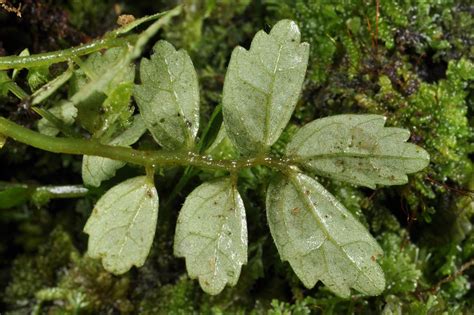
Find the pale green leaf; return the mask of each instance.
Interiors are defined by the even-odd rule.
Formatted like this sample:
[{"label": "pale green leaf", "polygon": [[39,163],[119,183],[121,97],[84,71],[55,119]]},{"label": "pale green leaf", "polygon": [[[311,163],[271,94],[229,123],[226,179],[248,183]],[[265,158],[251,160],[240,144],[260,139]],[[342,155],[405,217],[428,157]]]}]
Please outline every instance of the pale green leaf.
[{"label": "pale green leaf", "polygon": [[[90,55],[85,62],[80,65],[81,69],[90,80],[88,87],[91,87],[94,83],[96,84],[95,91],[103,92],[108,95],[114,90],[117,85],[123,82],[133,82],[135,75],[135,68],[128,59],[129,49],[120,47],[115,47],[107,50],[103,53],[98,52]],[[103,80],[105,76],[108,80]],[[110,72],[114,74],[112,75],[107,73]]]},{"label": "pale green leaf", "polygon": [[68,69],[56,77],[52,80],[48,82],[35,92],[31,96],[32,99],[31,104],[34,105],[38,105],[49,97],[53,94],[69,80],[72,76],[74,72],[74,66],[70,62]]},{"label": "pale green leaf", "polygon": [[94,138],[107,139],[111,139],[109,137],[125,126],[128,122],[133,113],[134,109],[130,104],[134,82],[129,81],[120,83],[116,86],[103,103],[101,113],[97,122],[97,127],[94,133]]},{"label": "pale green leaf", "polygon": [[115,176],[117,170],[121,168],[127,164],[121,161],[115,160],[94,156],[89,156],[85,155],[83,158],[82,167],[82,178],[85,185],[96,187],[99,187],[102,182],[111,178]]},{"label": "pale green leaf", "polygon": [[[116,171],[125,165],[126,163],[121,161],[95,156],[89,156],[85,155],[83,159],[82,168],[82,176],[83,180],[86,185],[98,187],[102,181],[109,179],[115,176]],[[122,133],[110,141],[108,144],[119,146],[129,146],[136,142],[143,134],[147,130],[140,116],[136,116],[131,126]]]},{"label": "pale green leaf", "polygon": [[133,118],[133,120],[131,124],[125,131],[107,143],[111,145],[122,146],[128,146],[133,144],[146,132],[146,127],[141,116],[137,114]]},{"label": "pale green leaf", "polygon": [[190,278],[198,278],[201,286],[205,292],[215,295],[221,292],[227,283],[232,286],[236,284],[240,276],[241,266],[247,262],[247,230],[244,205],[235,185],[230,178],[224,178],[211,182],[207,182],[195,189],[187,198],[178,218],[174,246],[175,256],[186,257],[186,267]]},{"label": "pale green leaf", "polygon": [[34,189],[25,184],[11,183],[0,181],[0,209],[6,209],[16,207],[27,202],[29,200]]},{"label": "pale green leaf", "polygon": [[93,258],[101,259],[103,265],[106,270],[115,274],[122,274],[126,272],[134,265],[138,267],[143,265],[150,250],[154,237],[158,213],[158,195],[153,183],[145,176],[140,176],[125,181],[113,187],[100,198],[86,224],[84,231],[89,234],[88,255]]},{"label": "pale green leaf", "polygon": [[[62,102],[48,110],[51,114],[65,125],[69,126],[73,124],[77,116],[78,111],[76,107],[70,102]],[[41,118],[38,123],[38,129],[40,133],[51,136],[55,136],[60,132],[53,123],[44,118]]]},{"label": "pale green leaf", "polygon": [[32,91],[35,91],[43,85],[50,81],[49,65],[43,65],[45,66],[33,67],[29,68],[28,70],[27,77],[27,81],[29,86]]},{"label": "pale green leaf", "polygon": [[[111,125],[106,123],[109,119],[111,113],[110,108],[110,103],[119,101],[120,106],[114,106],[126,109],[127,111],[131,97],[123,94],[130,94],[130,89],[126,90],[125,86],[133,84],[135,73],[135,69],[134,65],[130,64],[130,58],[131,48],[124,48],[118,47],[107,50],[103,53],[96,53],[89,56],[87,60],[80,65],[81,69],[76,74],[75,82],[79,83],[77,90],[68,100],[78,108],[78,122],[86,129],[96,137],[100,136],[95,133],[101,133]],[[87,80],[80,79],[84,74]]]},{"label": "pale green leaf", "polygon": [[306,70],[309,51],[309,44],[300,42],[300,31],[294,22],[287,20],[282,20],[275,25],[269,35],[262,30],[256,34],[253,40],[249,51],[241,47],[236,47],[232,54],[225,79],[223,95],[223,113],[225,125],[229,136],[241,153],[250,154],[265,151],[278,139],[289,120],[293,112],[300,93]]},{"label": "pale green leaf", "polygon": [[281,176],[271,182],[267,194],[267,214],[270,230],[282,260],[288,261],[295,272],[306,287],[311,288],[320,280],[331,290],[339,296],[346,297],[350,296],[350,287],[368,295],[376,295],[381,293],[386,285],[382,270],[375,260],[382,254],[381,248],[368,232],[338,200],[313,179],[300,173],[292,173],[287,176]]},{"label": "pale green leaf", "polygon": [[157,142],[166,149],[192,148],[199,126],[199,90],[197,76],[192,62],[186,51],[182,50],[176,51],[172,45],[165,41],[159,41],[153,48],[154,52],[150,60],[143,58],[140,65],[140,76],[142,84],[135,87],[134,96],[146,125]]},{"label": "pale green leaf", "polygon": [[385,117],[378,115],[338,115],[316,120],[306,125],[297,132],[287,148],[287,155],[304,167],[316,172],[321,175],[328,176],[334,179],[374,188],[376,184],[391,185],[405,184],[408,180],[406,174],[416,172],[426,167],[429,163],[429,154],[420,147],[410,143],[406,143],[410,135],[409,130],[391,127],[384,127]]}]

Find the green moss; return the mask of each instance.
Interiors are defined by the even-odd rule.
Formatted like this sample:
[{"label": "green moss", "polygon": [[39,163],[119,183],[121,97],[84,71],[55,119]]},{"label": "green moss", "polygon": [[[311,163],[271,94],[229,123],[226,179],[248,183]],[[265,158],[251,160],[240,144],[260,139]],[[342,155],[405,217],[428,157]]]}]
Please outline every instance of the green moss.
[{"label": "green moss", "polygon": [[5,296],[6,303],[18,304],[17,302],[25,303],[34,298],[35,293],[43,286],[53,285],[56,280],[56,271],[69,262],[69,255],[74,248],[68,235],[60,228],[52,232],[49,242],[41,246],[36,257],[32,258],[27,256],[21,256],[17,258],[13,264],[12,273],[12,280],[6,289]]},{"label": "green moss", "polygon": [[127,298],[129,283],[128,277],[117,278],[104,271],[100,263],[89,258],[81,256],[73,244],[69,234],[61,228],[56,228],[51,234],[48,242],[40,246],[36,255],[22,255],[15,259],[12,269],[12,278],[6,289],[4,301],[12,312],[34,308],[39,314],[46,312],[52,314],[75,313],[79,312],[93,314],[113,309],[118,310],[122,314],[127,314],[133,310],[133,306]]},{"label": "green moss", "polygon": [[418,282],[422,274],[422,272],[417,264],[417,257],[419,253],[419,249],[414,245],[409,243],[407,239],[408,235],[402,232],[401,236],[394,233],[384,233],[379,240],[380,244],[384,250],[384,256],[381,262],[382,267],[386,276],[386,291],[383,293],[387,295],[391,294],[398,295],[414,292],[417,288]]},{"label": "green moss", "polygon": [[192,313],[196,310],[194,301],[195,297],[198,293],[199,288],[195,283],[186,276],[182,276],[176,283],[165,285],[155,291],[140,302],[140,313],[144,315],[161,314],[188,314]]},{"label": "green moss", "polygon": [[90,34],[98,33],[98,29],[103,31],[105,27],[112,25],[114,16],[113,16],[111,8],[113,2],[109,0],[64,0],[64,4],[69,13],[70,22],[73,26]]}]

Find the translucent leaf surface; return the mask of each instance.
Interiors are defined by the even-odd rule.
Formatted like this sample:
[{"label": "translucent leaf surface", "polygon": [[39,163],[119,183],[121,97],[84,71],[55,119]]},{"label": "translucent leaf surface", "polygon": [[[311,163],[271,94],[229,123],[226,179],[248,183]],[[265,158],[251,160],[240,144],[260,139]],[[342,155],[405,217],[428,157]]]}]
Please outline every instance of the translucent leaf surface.
[{"label": "translucent leaf surface", "polygon": [[271,182],[267,194],[267,214],[270,230],[282,260],[288,261],[297,275],[307,288],[311,288],[320,280],[337,295],[344,297],[348,297],[352,288],[369,295],[377,295],[383,291],[385,284],[384,275],[376,260],[382,253],[381,248],[368,232],[339,201],[313,179],[303,174],[292,174],[287,177],[282,176]]},{"label": "translucent leaf surface", "polygon": [[104,139],[109,139],[111,135],[125,126],[129,120],[133,113],[134,108],[130,106],[133,87],[133,82],[122,82],[116,86],[114,90],[110,93],[102,105],[102,114],[95,129],[94,137]]},{"label": "translucent leaf surface", "polygon": [[305,43],[300,43],[300,31],[294,22],[287,20],[282,20],[275,25],[269,35],[262,30],[256,34],[253,40],[249,51],[241,47],[236,47],[232,54],[225,79],[223,97],[223,112],[226,129],[231,140],[242,153],[247,154],[265,151],[276,141],[287,124],[294,110],[304,78],[308,61],[309,45]]},{"label": "translucent leaf surface", "polygon": [[90,55],[86,61],[81,66],[80,71],[76,71],[76,77],[74,81],[76,92],[70,97],[70,102],[78,108],[78,120],[81,125],[94,135],[98,132],[102,132],[111,125],[111,114],[128,109],[130,100],[131,88],[126,88],[134,83],[135,69],[134,65],[130,64],[130,49],[116,47],[105,51],[104,53],[97,53]]},{"label": "translucent leaf surface", "polygon": [[140,68],[140,75],[142,84],[135,87],[134,95],[146,125],[157,142],[166,149],[177,149],[185,147],[192,148],[199,125],[199,90],[196,72],[189,56],[185,50],[176,51],[172,45],[165,41],[159,41],[153,48],[154,52],[150,60],[142,58]]},{"label": "translucent leaf surface", "polygon": [[72,76],[74,72],[74,67],[71,61],[69,65],[68,69],[48,82],[30,96],[32,97],[31,104],[33,105],[37,105],[41,103],[56,92],[59,88],[63,86]]},{"label": "translucent leaf surface", "polygon": [[[76,107],[70,102],[62,102],[48,110],[55,117],[63,123],[68,126],[73,124],[77,116],[78,112]],[[52,136],[56,136],[59,132],[59,131],[53,123],[44,118],[41,118],[38,123],[38,131],[46,135]]]},{"label": "translucent leaf surface", "polygon": [[143,265],[151,247],[154,237],[158,213],[158,196],[153,183],[146,176],[140,176],[125,181],[113,187],[100,198],[85,226],[84,231],[89,234],[88,253],[90,257],[101,259],[104,267],[107,271],[117,274],[125,273],[134,265],[138,267]]},{"label": "translucent leaf surface", "polygon": [[[82,176],[83,180],[86,185],[98,187],[102,181],[109,179],[115,176],[116,171],[125,165],[126,163],[124,162],[96,156],[89,156],[85,155],[83,159],[82,168]],[[116,137],[107,144],[119,146],[129,146],[136,142],[143,134],[146,130],[146,128],[141,117],[140,116],[136,116],[131,126],[121,134]]]},{"label": "translucent leaf surface", "polygon": [[174,246],[175,256],[186,257],[186,265],[188,273],[191,278],[198,278],[202,289],[210,294],[218,294],[223,290],[226,284],[235,285],[240,275],[241,266],[247,262],[247,231],[244,204],[235,186],[229,178],[225,178],[211,182],[204,183],[193,191],[187,198],[178,218]]},{"label": "translucent leaf surface", "polygon": [[34,189],[32,189],[26,185],[22,184],[14,184],[0,181],[0,209],[6,209],[18,206],[28,201]]},{"label": "translucent leaf surface", "polygon": [[[81,69],[90,81],[84,86],[90,86],[91,84],[101,82],[101,84],[96,84],[97,86],[96,90],[104,93],[108,95],[114,90],[117,85],[123,82],[133,82],[135,75],[135,69],[134,65],[124,62],[127,58],[128,50],[121,47],[114,47],[107,50],[103,53],[98,52],[90,55],[85,62],[81,65]],[[107,76],[109,71],[113,71],[113,75]],[[108,80],[103,80],[105,75]]]},{"label": "translucent leaf surface", "polygon": [[403,184],[407,182],[407,173],[417,172],[429,164],[429,155],[425,150],[411,143],[406,143],[410,135],[409,131],[405,129],[389,127],[384,127],[385,117],[378,115],[338,115],[316,120],[306,125],[297,132],[287,148],[287,155],[304,166],[320,174],[342,181],[374,188],[376,184],[391,185]]}]

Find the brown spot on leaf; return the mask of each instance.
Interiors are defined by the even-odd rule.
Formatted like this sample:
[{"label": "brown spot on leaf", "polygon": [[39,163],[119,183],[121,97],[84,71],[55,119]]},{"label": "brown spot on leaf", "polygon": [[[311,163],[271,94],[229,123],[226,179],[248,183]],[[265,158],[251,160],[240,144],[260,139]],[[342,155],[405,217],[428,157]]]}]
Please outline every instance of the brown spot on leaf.
[{"label": "brown spot on leaf", "polygon": [[298,215],[300,212],[300,208],[298,207],[294,207],[296,208],[291,209],[291,213],[294,215]]},{"label": "brown spot on leaf", "polygon": [[151,189],[148,189],[146,192],[146,194],[148,198],[152,198],[153,197],[153,193]]}]

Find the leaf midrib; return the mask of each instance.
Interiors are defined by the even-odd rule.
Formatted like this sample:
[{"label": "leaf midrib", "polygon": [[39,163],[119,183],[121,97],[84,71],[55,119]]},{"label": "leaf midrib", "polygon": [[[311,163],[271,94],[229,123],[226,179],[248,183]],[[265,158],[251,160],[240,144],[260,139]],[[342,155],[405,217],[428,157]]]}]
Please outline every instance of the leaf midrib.
[{"label": "leaf midrib", "polygon": [[414,157],[406,156],[377,154],[367,153],[345,152],[340,153],[328,153],[312,155],[308,155],[307,157],[301,157],[293,158],[293,162],[294,161],[298,163],[303,163],[309,160],[319,160],[337,158],[361,158],[368,159],[366,158],[389,159],[412,160],[426,160],[422,157]]},{"label": "leaf midrib", "polygon": [[[184,145],[189,148],[191,147],[194,142],[190,131],[187,127],[185,122],[186,118],[184,112],[177,95],[175,87],[175,82],[179,80],[184,72],[186,66],[184,61],[183,64],[183,68],[179,74],[173,80],[173,77],[167,56],[166,55],[163,59],[166,65],[166,69],[168,74],[170,84],[172,91],[172,95],[175,101],[175,105],[181,117],[180,122],[181,129],[185,138],[184,141]],[[173,54],[178,54],[178,52],[174,50]]]},{"label": "leaf midrib", "polygon": [[265,141],[264,142],[267,147],[268,144],[270,128],[270,116],[272,108],[271,104],[272,105],[274,93],[274,87],[276,78],[276,74],[278,71],[278,67],[281,56],[281,52],[283,48],[283,44],[279,44],[279,49],[277,55],[277,57],[271,78],[270,86],[269,90],[269,94],[264,97],[266,97],[265,110],[266,110],[265,121],[264,137]]},{"label": "leaf midrib", "polygon": [[[316,212],[314,206],[309,198],[302,189],[303,183],[297,178],[299,174],[291,174],[289,177],[292,184],[295,188],[300,198],[306,206],[309,209],[317,224],[322,230],[326,237],[319,248],[324,248],[322,244],[328,240],[333,243],[338,250],[342,251],[346,255],[344,255],[358,271],[358,277],[363,271],[352,258],[343,248],[346,244],[340,245],[331,235],[323,223],[322,223],[320,218]],[[326,270],[328,270],[326,264]],[[362,240],[358,242],[363,242]]]}]

